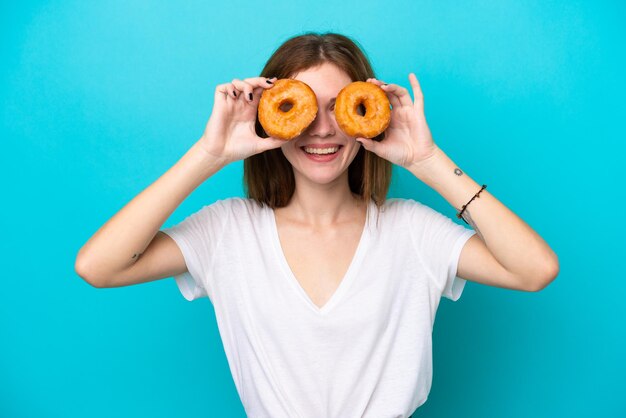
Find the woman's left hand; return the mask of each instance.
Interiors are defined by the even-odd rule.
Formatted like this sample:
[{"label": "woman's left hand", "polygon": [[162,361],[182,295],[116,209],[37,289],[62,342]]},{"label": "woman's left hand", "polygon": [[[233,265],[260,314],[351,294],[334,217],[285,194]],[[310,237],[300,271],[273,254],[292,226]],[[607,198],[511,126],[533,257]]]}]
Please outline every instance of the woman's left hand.
[{"label": "woman's left hand", "polygon": [[356,138],[366,149],[395,164],[407,168],[425,161],[434,156],[438,148],[433,139],[425,118],[424,109],[423,95],[415,74],[409,73],[409,80],[413,91],[414,101],[412,101],[407,88],[394,84],[386,84],[376,79],[366,80],[379,86],[386,92],[392,107],[390,124],[386,130],[384,139],[379,142],[369,139],[358,137]]}]

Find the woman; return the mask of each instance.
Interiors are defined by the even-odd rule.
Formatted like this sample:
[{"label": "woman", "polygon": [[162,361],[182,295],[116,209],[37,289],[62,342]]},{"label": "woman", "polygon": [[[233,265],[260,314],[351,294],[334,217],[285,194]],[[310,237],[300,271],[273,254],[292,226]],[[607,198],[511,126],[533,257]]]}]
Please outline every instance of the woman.
[{"label": "woman", "polygon": [[[500,287],[530,291],[540,290],[558,275],[558,259],[552,250],[530,227],[457,167],[433,141],[424,116],[422,93],[414,73],[409,76],[415,102],[404,87],[377,81],[363,52],[349,38],[335,34],[308,34],[287,40],[272,56],[259,76],[217,86],[213,111],[201,139],[169,170],[110,219],[80,250],[76,264],[77,273],[95,287],[124,286],[173,276],[188,301],[207,295],[214,305],[219,330],[236,387],[249,417],[405,417],[426,401],[432,382],[432,327],[441,295],[457,301],[467,280]],[[266,137],[256,118],[259,97],[277,78],[295,78],[308,84],[316,94],[319,108],[317,118],[298,138],[288,142]],[[356,79],[380,85],[393,105],[391,122],[384,135],[373,140],[347,137],[337,126],[333,113],[334,100],[340,89]],[[228,163],[243,159],[248,199],[230,198],[207,205],[172,228],[159,230],[168,217],[195,188]],[[468,229],[421,203],[406,199],[386,199],[392,163],[403,167],[441,194],[475,230]]]}]

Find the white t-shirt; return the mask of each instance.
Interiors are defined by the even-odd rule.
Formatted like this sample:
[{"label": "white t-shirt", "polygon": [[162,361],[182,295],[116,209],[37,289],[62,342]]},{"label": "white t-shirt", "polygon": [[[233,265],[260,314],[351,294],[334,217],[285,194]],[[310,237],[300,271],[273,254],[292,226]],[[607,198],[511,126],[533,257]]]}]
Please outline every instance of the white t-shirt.
[{"label": "white t-shirt", "polygon": [[475,233],[429,207],[410,199],[388,199],[380,212],[372,200],[369,205],[366,224],[353,259],[337,290],[321,309],[313,303],[292,273],[281,248],[273,210],[250,199],[229,198],[204,207],[175,226],[162,230],[178,243],[189,271],[174,278],[187,301],[208,296],[213,304],[219,330],[233,379],[248,417],[295,418],[366,418],[406,417],[426,401],[432,382],[432,328],[441,296],[457,301],[466,282],[455,275],[462,246]]}]

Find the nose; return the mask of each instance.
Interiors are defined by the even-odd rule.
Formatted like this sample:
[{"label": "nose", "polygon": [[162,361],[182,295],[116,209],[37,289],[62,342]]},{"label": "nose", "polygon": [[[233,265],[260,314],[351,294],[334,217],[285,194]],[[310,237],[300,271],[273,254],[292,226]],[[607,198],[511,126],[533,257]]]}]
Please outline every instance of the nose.
[{"label": "nose", "polygon": [[309,127],[308,129],[310,136],[318,136],[322,138],[335,135],[335,124],[334,119],[330,110],[326,111],[318,111],[316,117]]}]

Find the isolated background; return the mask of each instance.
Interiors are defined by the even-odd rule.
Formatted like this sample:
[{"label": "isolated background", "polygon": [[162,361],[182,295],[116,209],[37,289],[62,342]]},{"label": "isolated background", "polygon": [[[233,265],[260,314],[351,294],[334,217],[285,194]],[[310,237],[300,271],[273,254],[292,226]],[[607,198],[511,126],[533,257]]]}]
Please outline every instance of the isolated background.
[{"label": "isolated background", "polygon": [[[75,275],[74,262],[77,251],[102,224],[173,165],[201,135],[212,108],[213,91],[217,84],[258,74],[269,55],[286,38],[309,30],[341,32],[356,39],[368,54],[380,79],[408,86],[407,73],[416,72],[425,95],[426,115],[436,142],[469,175],[534,228],[559,255],[561,270],[557,280],[540,293],[525,293],[468,283],[459,302],[442,301],[434,329],[434,381],[428,402],[415,415],[419,417],[626,417],[626,360],[624,249],[624,154],[626,6],[620,1],[512,1],[280,2],[89,1],[2,1],[0,8],[0,116],[2,200],[1,228],[2,282],[0,293],[0,417],[241,417],[245,415],[232,381],[209,299],[187,303],[171,279],[118,289],[94,289]],[[170,226],[217,199],[242,195],[242,163],[233,163],[200,186],[163,225]],[[397,169],[390,195],[416,199],[455,219],[455,208],[403,169]]]}]

